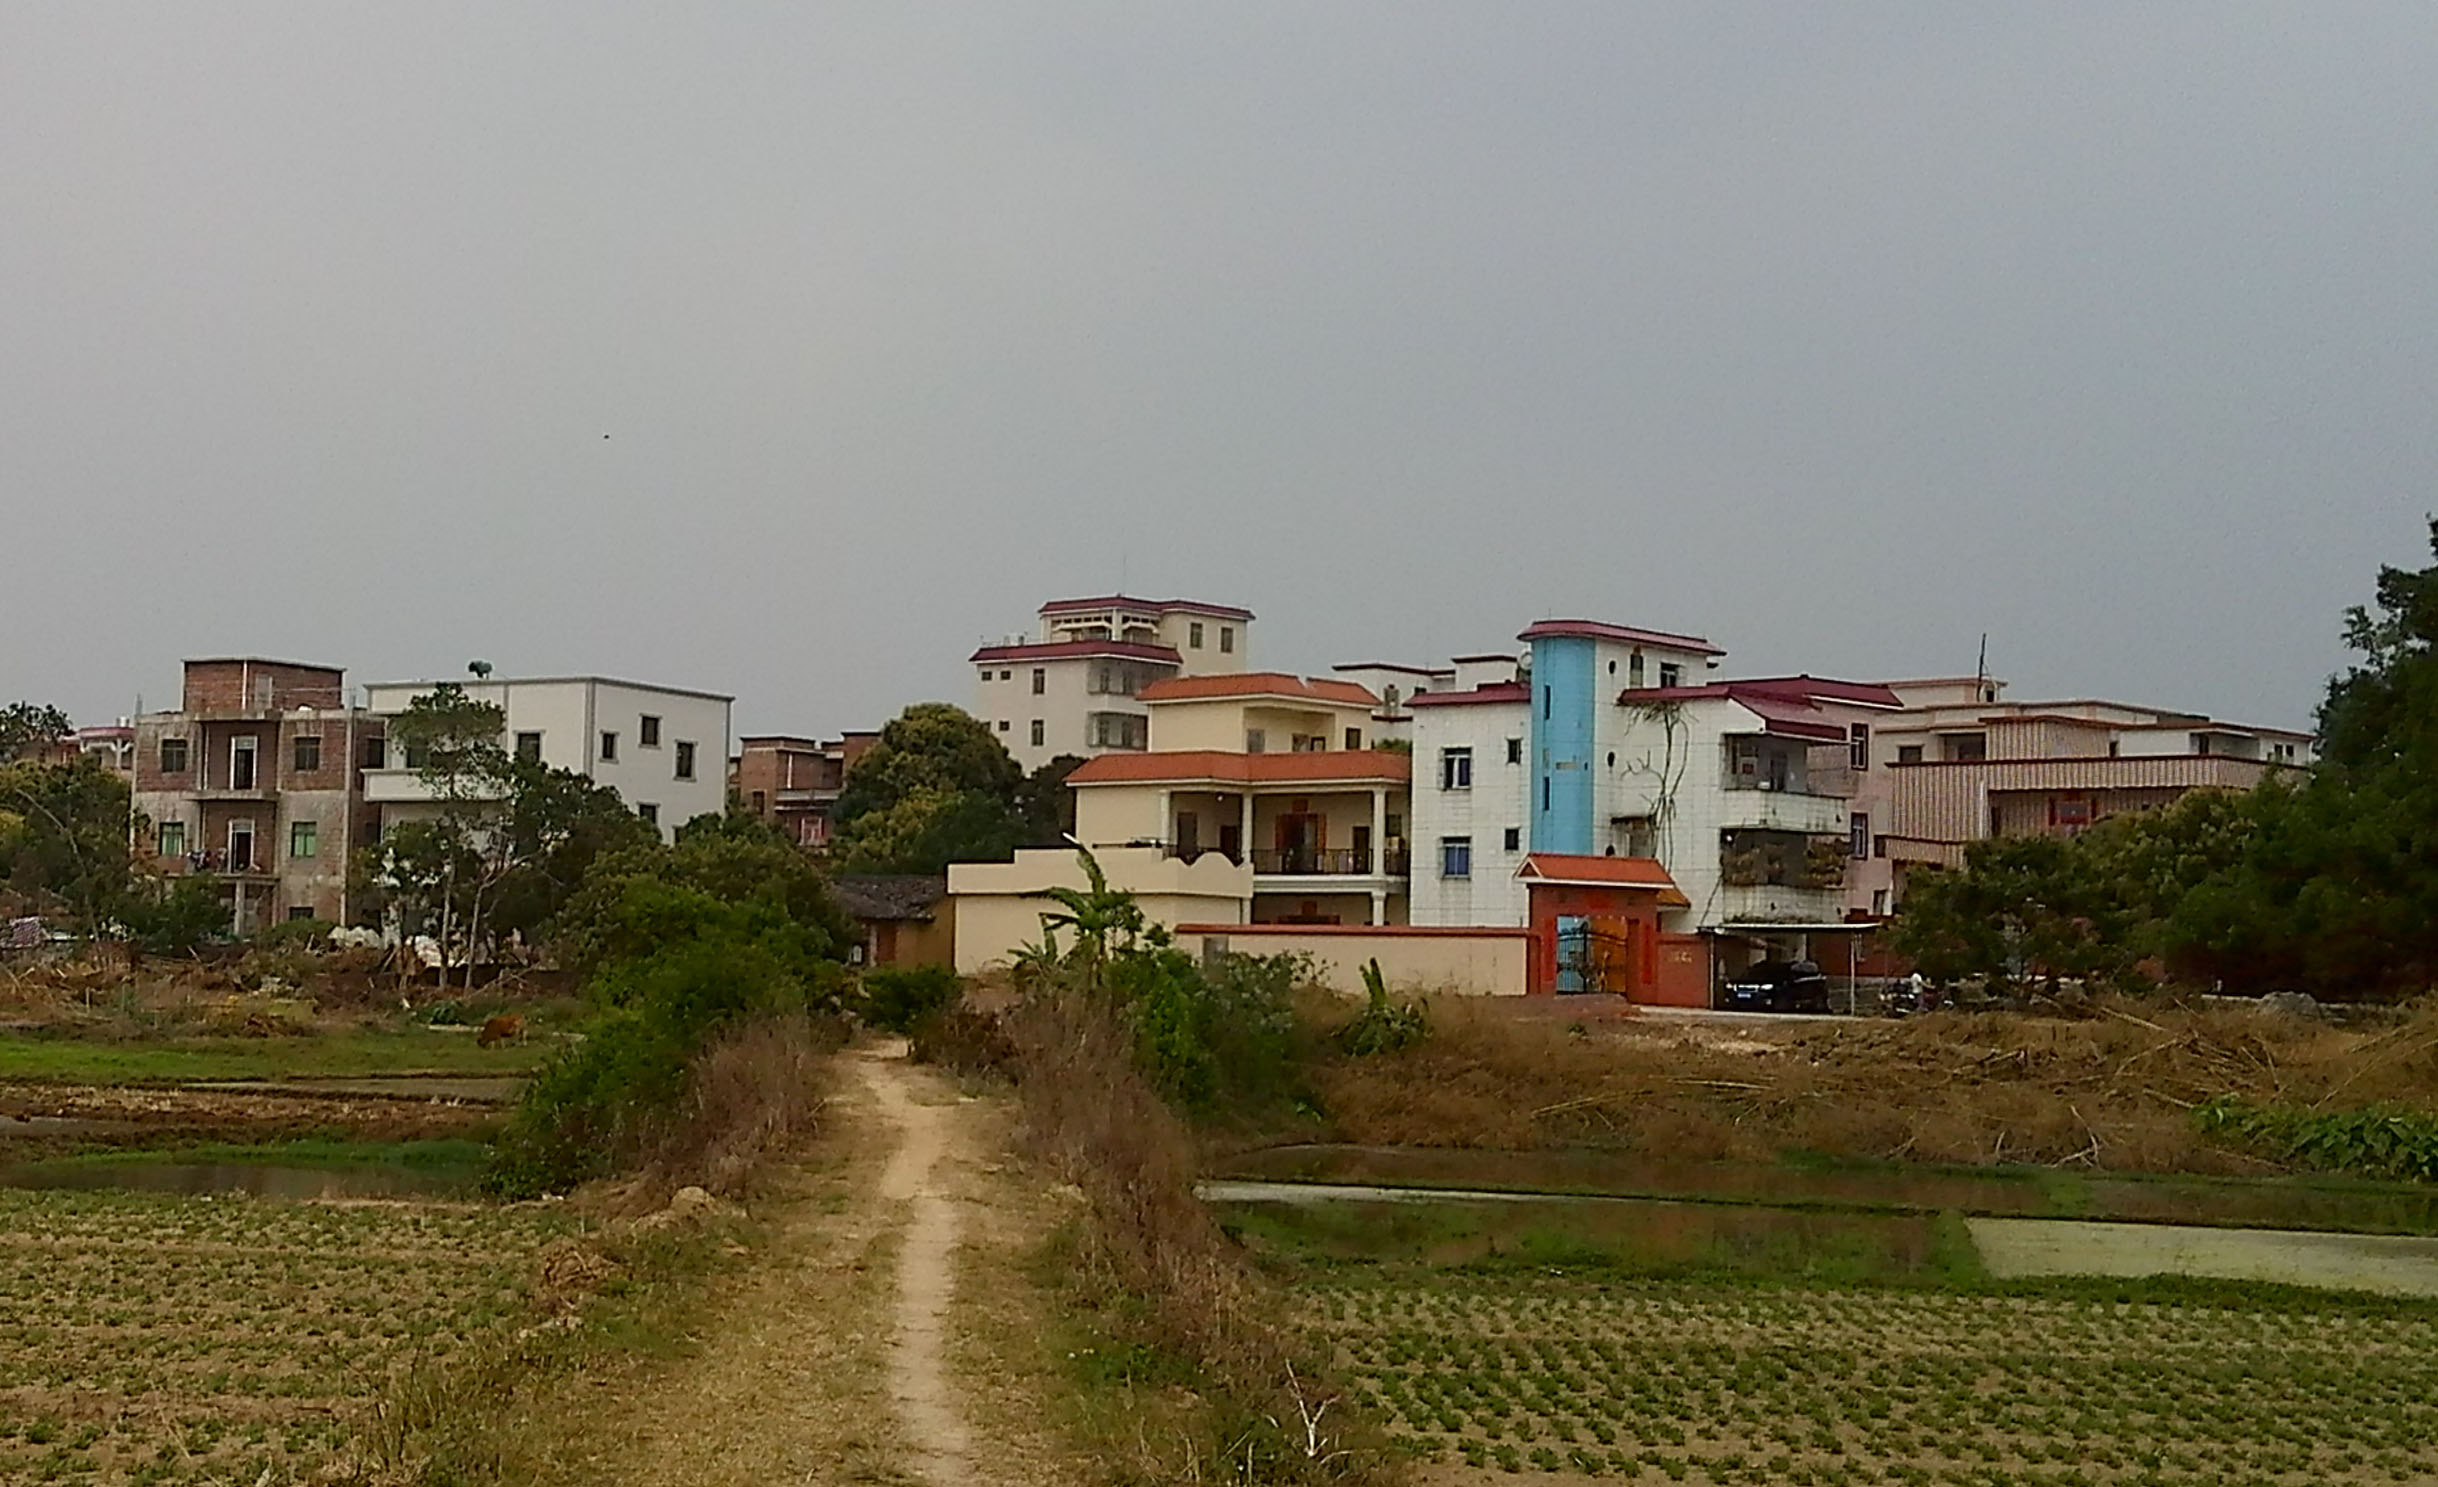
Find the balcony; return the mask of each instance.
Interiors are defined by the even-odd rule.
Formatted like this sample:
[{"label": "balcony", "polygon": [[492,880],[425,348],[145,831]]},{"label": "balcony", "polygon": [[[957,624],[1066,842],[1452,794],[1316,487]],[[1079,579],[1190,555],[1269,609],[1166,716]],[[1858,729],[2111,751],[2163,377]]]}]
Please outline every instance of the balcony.
[{"label": "balcony", "polygon": [[1720,795],[1719,824],[1722,828],[1773,830],[1810,836],[1841,835],[1847,830],[1850,801],[1848,797],[1732,784]]},{"label": "balcony", "polygon": [[[1368,848],[1320,848],[1291,850],[1257,849],[1252,853],[1254,870],[1258,875],[1308,877],[1331,876],[1373,876],[1375,854]],[[1409,854],[1401,848],[1380,855],[1378,874],[1397,878],[1407,876],[1410,870]]]},{"label": "balcony", "polygon": [[190,798],[199,802],[259,802],[273,800],[280,792],[268,779],[258,779],[256,784],[248,786],[235,786],[223,783],[199,785],[184,793]]},{"label": "balcony", "polygon": [[1719,924],[1836,923],[1845,918],[1845,897],[1843,887],[1812,888],[1781,883],[1745,886],[1721,885],[1710,910],[1702,916],[1707,922]]}]

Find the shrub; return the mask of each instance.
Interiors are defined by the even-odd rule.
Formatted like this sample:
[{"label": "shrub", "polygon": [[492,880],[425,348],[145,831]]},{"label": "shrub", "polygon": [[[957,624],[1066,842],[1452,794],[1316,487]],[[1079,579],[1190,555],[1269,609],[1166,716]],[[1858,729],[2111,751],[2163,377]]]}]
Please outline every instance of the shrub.
[{"label": "shrub", "polygon": [[997,1074],[1006,1072],[1014,1061],[1017,1051],[999,1015],[966,1006],[949,1006],[916,1023],[910,1035],[910,1056],[915,1062],[935,1065],[963,1075]]},{"label": "shrub", "polygon": [[1200,962],[1173,946],[1129,951],[1110,958],[1105,983],[1134,1037],[1137,1062],[1157,1092],[1182,1108],[1204,1117],[1225,1109],[1245,1109],[1289,1099],[1299,1090],[1293,993],[1309,976],[1309,961],[1293,954],[1268,957],[1221,955]]},{"label": "shrub", "polygon": [[1402,1052],[1423,1042],[1429,1033],[1427,1011],[1420,1000],[1397,1003],[1390,1001],[1380,964],[1375,958],[1366,964],[1362,973],[1367,995],[1366,1006],[1356,1017],[1337,1030],[1333,1040],[1343,1052],[1358,1057]]},{"label": "shrub", "polygon": [[866,1025],[894,1034],[909,1035],[925,1020],[952,1005],[961,993],[961,981],[953,969],[945,966],[876,966],[864,972],[858,1015]]},{"label": "shrub", "polygon": [[2328,1112],[2254,1104],[2233,1096],[2220,1096],[2197,1109],[2196,1118],[2204,1134],[2233,1137],[2298,1164],[2333,1171],[2380,1177],[2438,1181],[2438,1116],[2385,1106],[2355,1111]]}]

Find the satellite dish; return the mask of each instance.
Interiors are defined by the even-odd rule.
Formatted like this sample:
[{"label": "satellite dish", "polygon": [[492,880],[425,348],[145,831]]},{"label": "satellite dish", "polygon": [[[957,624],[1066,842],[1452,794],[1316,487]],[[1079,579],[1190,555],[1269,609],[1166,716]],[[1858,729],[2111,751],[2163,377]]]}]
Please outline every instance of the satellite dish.
[{"label": "satellite dish", "polygon": [[490,662],[482,660],[474,660],[467,664],[467,671],[478,679],[487,679],[494,669]]}]

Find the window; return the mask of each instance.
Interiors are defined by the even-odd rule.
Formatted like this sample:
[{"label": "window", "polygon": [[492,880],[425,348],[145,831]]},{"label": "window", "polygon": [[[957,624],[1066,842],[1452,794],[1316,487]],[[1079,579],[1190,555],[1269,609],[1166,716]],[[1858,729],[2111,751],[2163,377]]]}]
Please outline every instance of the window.
[{"label": "window", "polygon": [[1090,715],[1088,721],[1088,740],[1093,747],[1140,750],[1148,747],[1148,719],[1138,715],[1114,713],[1096,713]]},{"label": "window", "polygon": [[309,921],[316,917],[312,906],[300,905],[291,905],[286,910],[286,917],[290,922],[301,921]]},{"label": "window", "polygon": [[1469,878],[1471,862],[1471,842],[1469,837],[1448,837],[1440,839],[1441,875],[1446,878]]},{"label": "window", "polygon": [[1223,653],[1233,653],[1234,648],[1235,633],[1232,626],[1221,626],[1219,634],[1219,650]]},{"label": "window", "polygon": [[318,735],[299,735],[292,740],[292,773],[309,774],[319,772],[322,766],[322,738]]},{"label": "window", "polygon": [[1263,729],[1248,729],[1246,733],[1246,753],[1259,754],[1266,751],[1266,735]]},{"label": "window", "polygon": [[693,780],[696,776],[697,746],[695,742],[682,740],[675,743],[674,777],[681,780]]},{"label": "window", "polygon": [[1541,795],[1540,808],[1545,813],[1552,809],[1551,779],[1545,775],[1541,780]]},{"label": "window", "polygon": [[187,854],[186,827],[184,821],[162,821],[156,826],[156,848],[158,856],[170,858],[182,857]]},{"label": "window", "polygon": [[1521,765],[1523,758],[1523,740],[1519,737],[1511,737],[1506,740],[1506,762],[1511,765]]},{"label": "window", "polygon": [[1628,677],[1628,685],[1632,688],[1640,688],[1644,685],[1645,665],[1643,655],[1638,651],[1634,651],[1629,658]]},{"label": "window", "polygon": [[1041,719],[1035,719],[1030,722],[1029,739],[1031,746],[1038,747],[1043,746],[1045,741],[1045,721]]},{"label": "window", "polygon": [[1384,706],[1392,711],[1398,706],[1402,695],[1399,686],[1392,684],[1384,686],[1382,695]]},{"label": "window", "polygon": [[1440,787],[1444,790],[1470,789],[1472,782],[1472,755],[1469,747],[1442,748],[1440,756]]},{"label": "window", "polygon": [[1663,662],[1658,666],[1658,685],[1662,688],[1673,688],[1679,686],[1682,672],[1680,664]]},{"label": "window", "polygon": [[1003,682],[1011,681],[1013,677],[1013,673],[1012,669],[1002,669],[999,673],[999,680]]},{"label": "window", "polygon": [[750,791],[750,809],[758,816],[767,816],[767,792],[760,790]]},{"label": "window", "polygon": [[403,767],[409,770],[421,770],[429,766],[430,752],[428,744],[416,741],[409,741],[403,748]]},{"label": "window", "polygon": [[162,774],[179,774],[187,772],[190,763],[188,739],[182,738],[161,738],[159,748],[159,767]]},{"label": "window", "polygon": [[1943,758],[1949,761],[1979,761],[1987,758],[1987,742],[1985,733],[1941,735]]},{"label": "window", "polygon": [[318,855],[318,823],[311,820],[298,820],[291,823],[291,829],[288,854],[291,859],[311,859]]},{"label": "window", "polygon": [[659,808],[656,803],[645,802],[637,805],[636,810],[639,817],[647,823],[657,825]]},{"label": "window", "polygon": [[600,733],[598,754],[601,762],[608,763],[616,763],[618,756],[618,733],[613,730]]},{"label": "window", "polygon": [[1033,668],[1031,675],[1031,694],[1038,696],[1046,694],[1046,668]]},{"label": "window", "polygon": [[515,734],[514,751],[516,758],[528,762],[537,762],[541,759],[543,734],[537,731],[521,731]]},{"label": "window", "polygon": [[639,715],[638,726],[638,742],[642,747],[659,747],[661,742],[661,717],[654,715]]},{"label": "window", "polygon": [[1862,859],[1870,857],[1871,839],[1869,815],[1862,813],[1856,813],[1849,816],[1849,831],[1848,852],[1849,858]]},{"label": "window", "polygon": [[1919,744],[1906,744],[1898,746],[1896,762],[1900,764],[1917,764],[1923,762],[1925,748]]},{"label": "window", "polygon": [[1345,730],[1345,748],[1349,751],[1356,751],[1362,749],[1363,745],[1362,733],[1360,729],[1350,727]]},{"label": "window", "polygon": [[1890,904],[1890,896],[1888,888],[1873,889],[1871,911],[1874,916],[1882,918],[1888,917]]},{"label": "window", "polygon": [[1502,845],[1506,852],[1513,853],[1520,850],[1521,834],[1520,827],[1509,827],[1504,829]]},{"label": "window", "polygon": [[1200,649],[1204,647],[1205,633],[1204,623],[1198,621],[1189,623],[1189,633],[1188,640],[1189,648]]},{"label": "window", "polygon": [[385,768],[387,754],[385,737],[373,736],[362,740],[360,768],[376,770]]},{"label": "window", "polygon": [[1868,770],[1870,763],[1870,729],[1868,724],[1855,723],[1849,726],[1849,739],[1850,767],[1856,770]]},{"label": "window", "polygon": [[997,730],[1002,733],[1010,732],[1011,727],[1011,722],[1005,719],[997,720]]},{"label": "window", "polygon": [[1549,720],[1552,716],[1552,704],[1553,694],[1551,686],[1545,685],[1542,688],[1543,714],[1543,721]]}]

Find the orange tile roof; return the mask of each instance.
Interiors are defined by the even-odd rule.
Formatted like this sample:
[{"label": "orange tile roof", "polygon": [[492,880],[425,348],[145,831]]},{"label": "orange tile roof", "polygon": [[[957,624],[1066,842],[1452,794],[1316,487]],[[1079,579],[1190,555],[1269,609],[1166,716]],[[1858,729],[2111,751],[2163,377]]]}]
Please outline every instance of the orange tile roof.
[{"label": "orange tile roof", "polygon": [[1244,785],[1276,783],[1404,783],[1411,780],[1411,758],[1405,754],[1371,750],[1251,754],[1212,750],[1104,754],[1090,760],[1067,777],[1070,785],[1206,781]]},{"label": "orange tile roof", "polygon": [[1528,854],[1515,874],[1521,880],[1657,891],[1660,905],[1687,909],[1692,905],[1660,862],[1646,857],[1617,857],[1548,853]]},{"label": "orange tile roof", "polygon": [[1272,696],[1370,708],[1380,700],[1366,688],[1352,682],[1301,678],[1286,673],[1252,672],[1235,674],[1213,674],[1162,679],[1140,689],[1138,699],[1149,702]]}]

